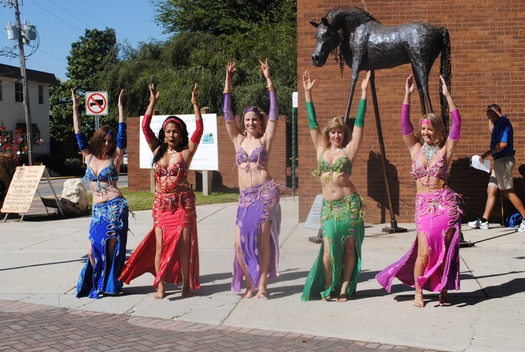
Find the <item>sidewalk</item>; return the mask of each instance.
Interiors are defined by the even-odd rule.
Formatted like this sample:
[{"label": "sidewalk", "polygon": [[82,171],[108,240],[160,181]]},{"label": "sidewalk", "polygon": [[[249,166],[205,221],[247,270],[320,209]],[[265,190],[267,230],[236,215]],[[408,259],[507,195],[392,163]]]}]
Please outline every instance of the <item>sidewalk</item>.
[{"label": "sidewalk", "polygon": [[[473,230],[463,225],[464,239],[475,244],[472,248],[461,248],[461,290],[449,292],[453,307],[437,307],[437,294],[427,294],[428,304],[423,310],[412,307],[413,291],[395,280],[392,293],[388,294],[375,281],[374,276],[386,266],[396,260],[407,250],[415,235],[413,224],[398,224],[408,229],[408,233],[390,234],[382,232],[383,224],[367,226],[363,250],[363,268],[355,297],[346,303],[314,301],[301,303],[300,297],[306,276],[319,249],[319,245],[309,242],[307,238],[316,236],[317,230],[306,229],[298,221],[298,199],[286,198],[281,200],[283,219],[280,241],[280,277],[269,284],[270,299],[240,299],[229,292],[233,255],[233,237],[236,203],[198,206],[198,223],[202,289],[192,298],[180,299],[179,287],[168,285],[166,299],[154,300],[153,276],[146,274],[124,287],[124,295],[93,300],[87,298],[76,299],[74,294],[77,278],[86,258],[89,217],[48,221],[10,221],[0,224],[0,300],[14,301],[93,312],[127,315],[133,317],[159,318],[179,322],[210,324],[217,326],[268,330],[427,349],[450,351],[518,351],[525,347],[525,294],[524,261],[525,235],[494,224],[490,230]],[[152,226],[150,211],[141,211],[129,222],[128,253],[133,250]]]}]

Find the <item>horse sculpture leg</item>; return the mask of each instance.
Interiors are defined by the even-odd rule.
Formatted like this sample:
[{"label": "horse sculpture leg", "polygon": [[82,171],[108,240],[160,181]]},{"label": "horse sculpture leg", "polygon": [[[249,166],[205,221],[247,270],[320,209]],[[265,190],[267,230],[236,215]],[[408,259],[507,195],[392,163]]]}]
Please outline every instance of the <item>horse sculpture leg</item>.
[{"label": "horse sculpture leg", "polygon": [[350,112],[353,96],[358,76],[358,71],[352,71],[352,78],[351,82],[349,95],[347,103],[347,105],[344,117],[344,121],[347,125],[348,127],[348,120]]},{"label": "horse sculpture leg", "polygon": [[414,62],[413,65],[413,73],[416,83],[419,92],[422,115],[424,115],[428,112],[433,112],[433,110],[429,94],[428,93],[428,74],[429,70],[419,70],[419,71],[414,68]]}]

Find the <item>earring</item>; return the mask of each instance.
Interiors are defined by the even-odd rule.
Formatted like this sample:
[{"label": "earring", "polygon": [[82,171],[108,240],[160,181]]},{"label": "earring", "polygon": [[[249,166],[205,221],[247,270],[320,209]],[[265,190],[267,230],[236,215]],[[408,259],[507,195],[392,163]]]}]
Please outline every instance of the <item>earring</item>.
[{"label": "earring", "polygon": [[166,145],[167,141],[167,138],[165,136],[164,138],[164,142]]}]

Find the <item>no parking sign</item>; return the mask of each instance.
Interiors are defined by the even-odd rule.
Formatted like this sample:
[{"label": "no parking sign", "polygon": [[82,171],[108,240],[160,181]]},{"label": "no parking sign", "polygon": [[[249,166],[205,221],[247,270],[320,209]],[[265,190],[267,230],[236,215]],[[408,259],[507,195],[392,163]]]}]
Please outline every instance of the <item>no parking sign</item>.
[{"label": "no parking sign", "polygon": [[92,115],[96,116],[103,115],[108,115],[108,92],[86,92],[86,115]]}]

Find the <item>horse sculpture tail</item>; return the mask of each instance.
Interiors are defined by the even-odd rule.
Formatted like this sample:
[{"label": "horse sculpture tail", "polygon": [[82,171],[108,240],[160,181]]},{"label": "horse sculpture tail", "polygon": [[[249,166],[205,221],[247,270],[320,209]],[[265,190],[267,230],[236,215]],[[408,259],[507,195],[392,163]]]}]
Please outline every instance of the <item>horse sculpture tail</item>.
[{"label": "horse sculpture tail", "polygon": [[[441,30],[443,42],[441,52],[440,71],[440,75],[442,75],[450,91],[451,91],[452,72],[451,53],[450,38],[448,30],[442,26]],[[448,133],[448,115],[446,110],[448,105],[445,97],[442,93],[442,84],[440,79],[439,81],[440,89],[439,89],[441,109],[441,117],[447,131]]]}]

